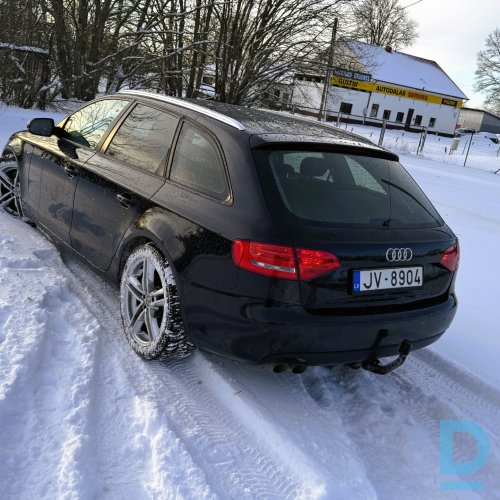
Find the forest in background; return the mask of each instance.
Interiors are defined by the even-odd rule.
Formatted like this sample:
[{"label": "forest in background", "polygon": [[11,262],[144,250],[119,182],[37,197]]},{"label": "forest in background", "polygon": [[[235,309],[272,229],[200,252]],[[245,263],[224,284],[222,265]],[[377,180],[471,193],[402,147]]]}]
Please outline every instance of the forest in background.
[{"label": "forest in background", "polygon": [[253,103],[268,88],[290,75],[291,70],[312,69],[324,73],[334,18],[339,18],[338,37],[350,37],[399,49],[411,45],[417,36],[417,26],[397,0],[2,0],[0,6],[0,100],[24,108],[36,107],[43,109],[57,98],[90,101],[99,93],[113,93],[124,87],[148,89],[174,96],[198,97],[204,76],[209,75],[215,100],[237,104]]}]

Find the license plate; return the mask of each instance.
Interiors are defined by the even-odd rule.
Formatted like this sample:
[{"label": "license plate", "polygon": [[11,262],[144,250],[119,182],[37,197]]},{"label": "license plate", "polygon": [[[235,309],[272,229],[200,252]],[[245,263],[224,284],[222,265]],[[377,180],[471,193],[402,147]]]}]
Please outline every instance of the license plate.
[{"label": "license plate", "polygon": [[410,287],[422,287],[423,283],[423,269],[420,265],[419,267],[393,268],[365,270],[361,271],[354,271],[353,276],[353,292],[360,292],[387,289],[394,289]]}]

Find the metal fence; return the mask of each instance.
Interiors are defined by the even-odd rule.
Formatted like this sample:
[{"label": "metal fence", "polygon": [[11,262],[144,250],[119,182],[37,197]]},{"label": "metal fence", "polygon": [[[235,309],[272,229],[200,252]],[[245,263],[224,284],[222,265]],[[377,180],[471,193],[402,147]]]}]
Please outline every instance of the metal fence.
[{"label": "metal fence", "polygon": [[383,125],[379,128],[371,126],[343,123],[339,122],[334,125],[370,139],[374,143],[400,154],[420,155],[425,158],[459,166],[471,167],[486,170],[496,174],[500,174],[500,145],[497,138],[490,138],[488,134],[467,134],[460,137],[445,137],[432,133],[425,129],[419,132],[393,129],[389,129]]},{"label": "metal fence", "polygon": [[[330,110],[326,110],[327,124],[352,132],[367,138],[372,142],[393,151],[398,154],[419,155],[425,158],[459,166],[463,166],[486,170],[496,174],[500,174],[500,145],[494,137],[490,138],[487,134],[467,134],[460,137],[448,137],[437,134],[433,129],[413,124],[406,128],[404,123],[378,119],[371,117],[344,114]],[[287,103],[276,102],[273,106],[267,106],[284,112],[302,114],[317,120],[319,109],[294,105]]]}]

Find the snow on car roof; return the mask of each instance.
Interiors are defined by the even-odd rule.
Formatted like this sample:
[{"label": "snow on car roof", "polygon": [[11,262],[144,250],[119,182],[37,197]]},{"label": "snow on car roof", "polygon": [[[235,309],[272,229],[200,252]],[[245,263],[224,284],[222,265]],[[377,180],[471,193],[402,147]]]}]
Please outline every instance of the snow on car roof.
[{"label": "snow on car roof", "polygon": [[350,40],[346,44],[352,49],[363,65],[367,67],[374,80],[395,84],[445,95],[462,99],[468,99],[467,97],[438,64],[434,61],[403,53],[395,50],[389,51],[384,48],[358,41]]}]

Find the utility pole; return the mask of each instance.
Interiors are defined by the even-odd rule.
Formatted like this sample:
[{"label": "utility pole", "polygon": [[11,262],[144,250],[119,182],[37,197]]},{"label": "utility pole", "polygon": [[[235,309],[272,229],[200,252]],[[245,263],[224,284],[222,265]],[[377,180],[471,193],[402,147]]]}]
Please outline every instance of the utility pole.
[{"label": "utility pole", "polygon": [[328,56],[328,63],[325,78],[320,107],[318,115],[318,121],[322,121],[326,120],[326,112],[328,101],[328,88],[330,84],[331,72],[333,62],[334,48],[336,37],[338,21],[338,18],[335,17],[332,32],[331,42],[330,44]]}]

